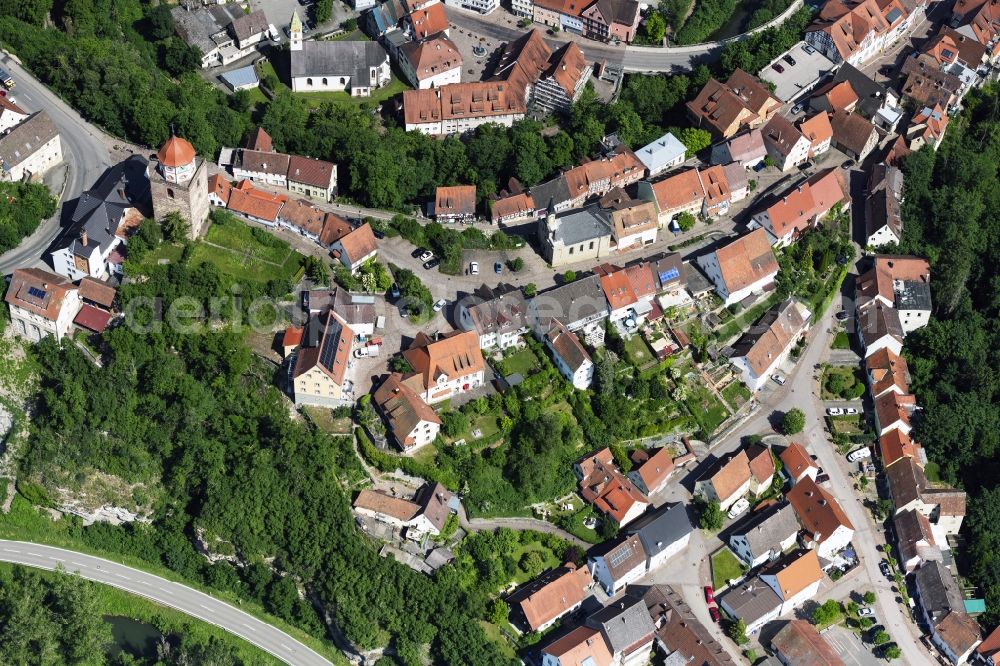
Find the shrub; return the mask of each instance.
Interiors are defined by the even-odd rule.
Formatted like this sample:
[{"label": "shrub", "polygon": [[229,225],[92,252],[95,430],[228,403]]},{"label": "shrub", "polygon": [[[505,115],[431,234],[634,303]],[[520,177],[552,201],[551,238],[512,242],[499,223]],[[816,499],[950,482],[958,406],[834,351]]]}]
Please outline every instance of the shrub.
[{"label": "shrub", "polygon": [[782,420],[782,432],[787,435],[792,435],[797,434],[803,431],[805,424],[805,415],[803,411],[797,408],[793,408],[786,413]]}]

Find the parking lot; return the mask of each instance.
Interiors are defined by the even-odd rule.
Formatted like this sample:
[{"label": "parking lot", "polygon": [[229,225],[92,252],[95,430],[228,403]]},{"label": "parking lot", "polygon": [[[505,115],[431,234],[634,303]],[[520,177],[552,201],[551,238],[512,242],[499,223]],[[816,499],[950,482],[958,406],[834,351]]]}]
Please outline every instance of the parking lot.
[{"label": "parking lot", "polygon": [[[759,74],[759,78],[774,84],[776,97],[783,102],[797,101],[815,87],[824,76],[835,68],[835,64],[818,51],[806,45],[805,42],[800,42],[765,66]],[[791,65],[786,56],[796,63]],[[775,66],[780,67],[782,71],[776,71]]]},{"label": "parking lot", "polygon": [[849,630],[839,626],[835,626],[822,633],[823,637],[834,649],[847,666],[884,666],[885,662],[875,657],[870,646],[863,643],[858,636]]}]

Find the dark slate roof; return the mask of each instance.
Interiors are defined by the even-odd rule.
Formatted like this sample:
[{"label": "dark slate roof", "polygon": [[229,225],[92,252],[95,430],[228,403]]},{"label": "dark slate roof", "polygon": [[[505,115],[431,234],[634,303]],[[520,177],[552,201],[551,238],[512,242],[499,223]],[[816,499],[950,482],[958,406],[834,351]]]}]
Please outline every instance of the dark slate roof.
[{"label": "dark slate roof", "polygon": [[607,606],[589,616],[586,621],[587,625],[602,632],[615,655],[624,650],[639,643],[646,638],[652,639],[655,629],[642,597],[630,594],[609,602]]},{"label": "dark slate roof", "polygon": [[769,549],[776,545],[781,541],[798,532],[799,526],[794,508],[788,503],[772,505],[751,515],[748,520],[733,531],[731,536],[744,536],[750,547],[751,551],[755,556]]},{"label": "dark slate roof", "polygon": [[377,67],[385,63],[388,57],[383,47],[376,42],[330,41],[304,41],[302,51],[290,51],[291,77],[351,77],[353,81],[358,79],[369,80],[368,70],[373,67]]},{"label": "dark slate roof", "polygon": [[609,311],[607,300],[598,276],[591,275],[536,295],[532,300],[531,307],[537,314],[542,331],[547,331],[554,316],[568,326],[578,320],[600,312],[606,315]]},{"label": "dark slate roof", "polygon": [[85,230],[88,237],[88,247],[95,243],[105,249],[114,238],[125,209],[146,204],[150,198],[149,180],[146,174],[147,162],[143,157],[135,155],[106,171],[94,186],[81,194],[72,211],[71,222],[66,234],[72,237],[68,247],[72,253],[90,254],[82,247],[80,236]]},{"label": "dark slate roof", "polygon": [[734,612],[736,616],[747,624],[751,624],[781,606],[781,600],[771,587],[766,584],[757,576],[734,588],[730,588],[718,601],[723,602]]},{"label": "dark slate roof", "polygon": [[643,516],[629,524],[626,530],[628,534],[638,534],[648,558],[652,558],[676,542],[689,534],[693,529],[687,514],[685,506],[680,502],[671,504],[665,505],[653,512]]},{"label": "dark slate roof", "polygon": [[936,624],[950,611],[964,612],[964,600],[950,571],[938,561],[929,561],[916,571],[914,580],[920,599],[921,606],[932,622]]},{"label": "dark slate roof", "polygon": [[914,280],[899,281],[895,286],[895,305],[898,310],[931,310],[932,305],[931,290],[928,283]]},{"label": "dark slate roof", "polygon": [[550,204],[555,205],[571,200],[568,184],[564,175],[560,174],[558,177],[530,188],[530,193],[534,201],[537,208],[547,208]]}]

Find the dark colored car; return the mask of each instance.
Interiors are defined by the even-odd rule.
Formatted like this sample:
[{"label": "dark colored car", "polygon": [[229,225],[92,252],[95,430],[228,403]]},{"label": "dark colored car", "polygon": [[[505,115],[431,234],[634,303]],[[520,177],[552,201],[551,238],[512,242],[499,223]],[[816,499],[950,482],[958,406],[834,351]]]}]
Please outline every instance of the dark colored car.
[{"label": "dark colored car", "polygon": [[395,299],[400,297],[401,293],[397,283],[393,282],[391,286],[390,291],[391,297]]},{"label": "dark colored car", "polygon": [[824,473],[822,474],[818,474],[816,478],[816,482],[817,484],[821,484],[829,481],[830,479],[829,475]]},{"label": "dark colored car", "polygon": [[843,310],[836,313],[835,318],[839,321],[845,321],[848,317],[848,315],[846,311]]},{"label": "dark colored car", "polygon": [[708,604],[714,604],[714,590],[712,586],[704,586],[704,593],[705,599]]},{"label": "dark colored car", "polygon": [[421,247],[417,247],[414,251],[411,252],[411,257],[414,258],[418,258],[427,251],[426,249]]},{"label": "dark colored car", "polygon": [[882,560],[879,565],[880,570],[885,577],[889,579],[893,578],[891,570],[887,561]]},{"label": "dark colored car", "polygon": [[432,269],[436,267],[440,264],[440,258],[434,257],[423,264],[423,268],[428,270]]},{"label": "dark colored car", "polygon": [[495,262],[494,266],[494,270],[496,274],[502,274],[503,267],[501,262]]},{"label": "dark colored car", "polygon": [[775,63],[771,65],[771,68],[775,71],[779,73],[783,73],[784,72],[784,68],[779,64]]},{"label": "dark colored car", "polygon": [[385,234],[379,230],[373,229],[373,234],[375,238],[381,240],[385,238]]},{"label": "dark colored car", "polygon": [[709,612],[712,619],[717,624],[721,622],[721,616],[720,612],[716,606],[709,607]]},{"label": "dark colored car", "polygon": [[851,159],[849,159],[842,164],[842,168],[847,169],[853,168],[856,164],[855,160]]},{"label": "dark colored car", "polygon": [[783,60],[789,64],[789,65],[794,66],[796,65],[796,61],[789,55],[784,55]]}]

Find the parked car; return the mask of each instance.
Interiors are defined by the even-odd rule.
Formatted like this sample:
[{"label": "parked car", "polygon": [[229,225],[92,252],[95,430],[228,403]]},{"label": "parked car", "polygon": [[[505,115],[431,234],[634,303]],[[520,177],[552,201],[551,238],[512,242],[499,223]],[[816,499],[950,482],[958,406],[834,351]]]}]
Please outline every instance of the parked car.
[{"label": "parked car", "polygon": [[808,45],[803,45],[803,51],[804,51],[809,54],[814,54],[815,50],[812,46]]},{"label": "parked car", "polygon": [[753,166],[753,170],[758,173],[767,167],[763,160]]},{"label": "parked car", "polygon": [[384,232],[378,230],[373,228],[372,231],[373,234],[376,239],[382,240],[386,237]]},{"label": "parked car", "polygon": [[830,481],[829,475],[825,473],[819,473],[816,478],[816,483],[819,484],[825,483]]},{"label": "parked car", "polygon": [[836,407],[826,408],[826,414],[829,416],[839,416],[844,414],[844,410]]},{"label": "parked car", "polygon": [[776,383],[783,386],[786,382],[786,378],[780,373],[776,373],[772,375],[771,379]]},{"label": "parked car", "polygon": [[502,263],[498,261],[499,262],[495,262],[494,267],[494,271],[497,275],[502,274],[503,267]]},{"label": "parked car", "polygon": [[843,413],[846,415],[856,415],[860,412],[857,408],[849,407],[848,408],[844,408]]},{"label": "parked car", "polygon": [[870,607],[864,607],[859,609],[858,614],[861,617],[875,617],[875,610]]},{"label": "parked car", "polygon": [[440,259],[432,256],[432,258],[428,260],[423,264],[423,269],[430,270],[436,267],[440,264]]},{"label": "parked car", "polygon": [[749,509],[749,501],[745,498],[741,498],[732,506],[727,514],[729,518],[734,519]]},{"label": "parked car", "polygon": [[712,586],[704,586],[704,592],[706,603],[710,604],[714,604],[714,590]]},{"label": "parked car", "polygon": [[393,282],[390,288],[390,296],[394,299],[400,298],[401,294],[398,284],[395,282]]},{"label": "parked car", "polygon": [[411,252],[411,258],[419,258],[428,251],[424,248],[418,247]]},{"label": "parked car", "polygon": [[447,299],[440,299],[434,303],[433,308],[433,312],[440,312],[447,304]]},{"label": "parked car", "polygon": [[775,63],[771,65],[771,68],[778,73],[784,73],[784,69],[780,64],[776,63]]},{"label": "parked car", "polygon": [[789,55],[785,54],[787,55],[783,56],[783,60],[789,64],[789,65],[794,66],[796,65],[796,61]]},{"label": "parked car", "polygon": [[871,449],[868,447],[863,447],[850,452],[847,456],[847,461],[854,463],[871,457],[872,453]]},{"label": "parked car", "polygon": [[846,160],[841,166],[845,169],[848,169],[852,168],[857,165],[856,164],[855,160],[852,159],[848,159],[850,160]]},{"label": "parked car", "polygon": [[479,275],[479,265],[477,261],[472,261],[469,267],[469,271],[471,275]]},{"label": "parked car", "polygon": [[883,575],[887,578],[891,579],[893,578],[891,570],[887,561],[882,560],[879,565],[880,570]]},{"label": "parked car", "polygon": [[709,613],[714,623],[721,623],[721,616],[720,612],[716,606],[710,606],[709,609]]},{"label": "parked car", "polygon": [[791,112],[793,115],[802,112],[804,106],[800,103],[792,107]]},{"label": "parked car", "polygon": [[842,311],[837,312],[835,316],[835,318],[839,321],[845,321],[848,317],[848,313],[844,310],[840,310]]},{"label": "parked car", "polygon": [[420,261],[426,262],[433,258],[434,256],[433,252],[429,251],[425,251],[418,257]]}]

